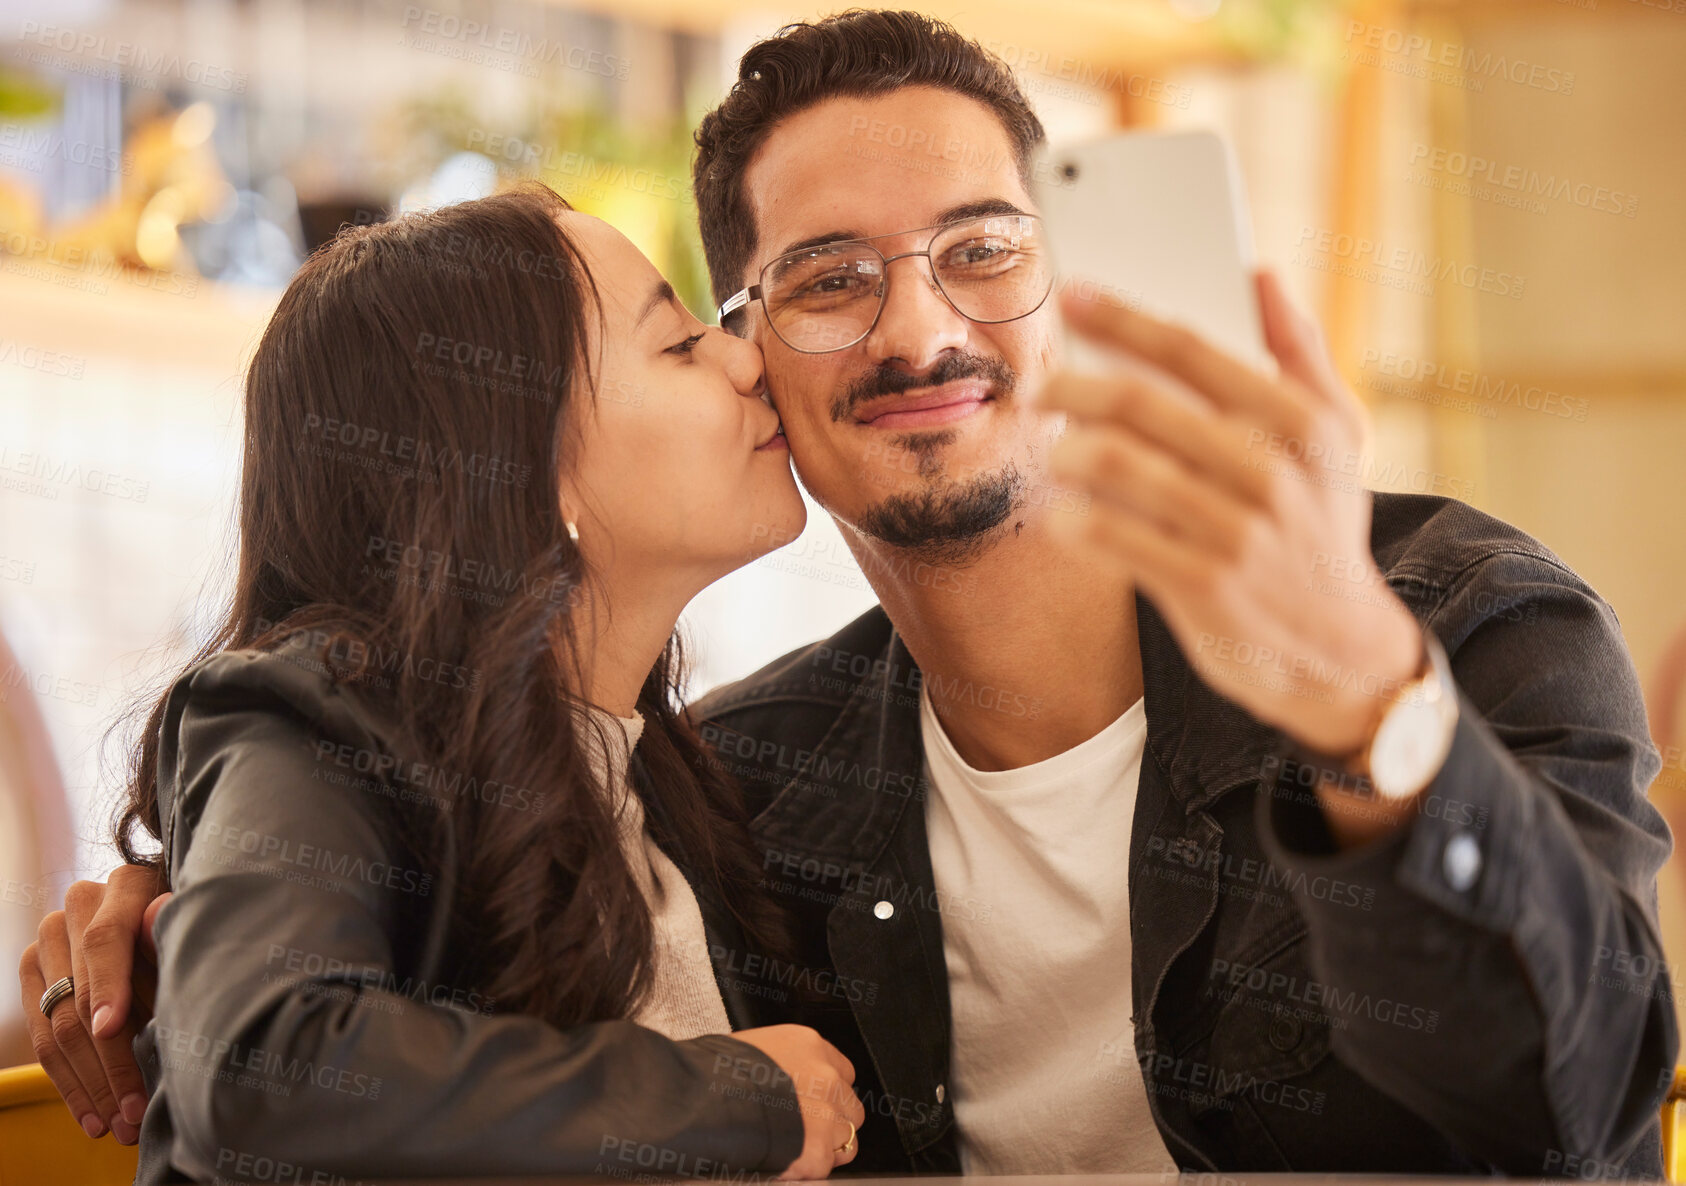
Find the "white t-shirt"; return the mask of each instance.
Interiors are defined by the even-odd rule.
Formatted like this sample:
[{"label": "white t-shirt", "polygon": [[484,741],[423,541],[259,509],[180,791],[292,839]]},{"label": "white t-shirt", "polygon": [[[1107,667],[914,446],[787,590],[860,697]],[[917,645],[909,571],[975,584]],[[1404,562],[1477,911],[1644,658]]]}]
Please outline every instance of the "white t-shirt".
[{"label": "white t-shirt", "polygon": [[980,772],[961,760],[922,690],[921,721],[930,791],[925,812],[938,902],[967,906],[941,912],[953,1020],[951,1084],[962,1170],[967,1174],[1142,1173],[1176,1169],[1152,1119],[1133,1041],[1128,870],[1129,841],[1146,736],[1145,706],[1140,700],[1100,733],[1065,752],[1026,767],[1000,772]]}]

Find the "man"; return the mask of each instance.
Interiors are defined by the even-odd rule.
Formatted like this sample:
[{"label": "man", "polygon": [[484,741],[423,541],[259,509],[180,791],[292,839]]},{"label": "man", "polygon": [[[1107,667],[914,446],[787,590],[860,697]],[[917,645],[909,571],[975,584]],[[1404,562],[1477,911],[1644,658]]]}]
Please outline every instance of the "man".
[{"label": "man", "polygon": [[[1029,158],[1043,131],[1002,63],[943,25],[912,13],[858,12],[788,29],[745,54],[736,87],[699,128],[695,181],[705,249],[725,325],[758,341],[801,479],[842,528],[882,607],[695,705],[699,729],[751,795],[767,885],[799,923],[795,965],[717,947],[716,975],[751,984],[771,1020],[812,1024],[850,1058],[868,1114],[853,1171],[1087,1172],[1181,1168],[1548,1174],[1661,1175],[1657,1114],[1678,1044],[1657,932],[1655,878],[1671,840],[1644,793],[1657,768],[1633,671],[1609,606],[1536,541],[1453,500],[1362,490],[1363,419],[1317,338],[1266,275],[1258,289],[1276,376],[1253,372],[1187,334],[1103,302],[967,278],[974,263],[1036,255]],[[1131,364],[1107,380],[1055,373],[1060,314],[1074,330],[1115,347]],[[133,932],[141,898],[128,888],[106,913]]]}]

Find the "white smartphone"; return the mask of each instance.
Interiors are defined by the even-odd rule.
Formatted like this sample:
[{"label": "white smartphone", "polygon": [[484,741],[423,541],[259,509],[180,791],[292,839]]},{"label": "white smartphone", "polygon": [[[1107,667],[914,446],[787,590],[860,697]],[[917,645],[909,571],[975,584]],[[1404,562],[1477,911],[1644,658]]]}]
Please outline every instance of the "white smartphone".
[{"label": "white smartphone", "polygon": [[[1129,306],[1192,328],[1221,348],[1257,367],[1275,369],[1264,342],[1252,273],[1252,238],[1238,166],[1229,145],[1217,134],[1204,131],[1128,132],[1089,142],[1042,149],[1033,171],[1033,195],[1041,210],[1059,278],[1058,286],[1098,286],[1115,294]],[[1065,365],[1074,370],[1102,372],[1116,365],[1105,357],[1106,351],[1067,333]]]}]

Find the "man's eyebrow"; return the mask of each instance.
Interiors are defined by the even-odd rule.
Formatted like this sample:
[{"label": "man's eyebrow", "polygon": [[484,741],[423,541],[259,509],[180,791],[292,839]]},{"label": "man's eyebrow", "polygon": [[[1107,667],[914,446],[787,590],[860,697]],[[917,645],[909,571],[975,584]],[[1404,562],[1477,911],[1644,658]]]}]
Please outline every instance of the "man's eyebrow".
[{"label": "man's eyebrow", "polygon": [[938,215],[933,224],[938,225],[977,218],[999,215],[1029,215],[1028,211],[1023,210],[1012,202],[1003,198],[986,198],[965,203],[952,207]]},{"label": "man's eyebrow", "polygon": [[[1023,215],[1029,213],[1005,198],[983,198],[963,203],[941,212],[928,225],[937,226],[953,222],[994,215]],[[780,256],[823,246],[836,242],[864,238],[857,229],[837,229],[789,243],[776,255]]]},{"label": "man's eyebrow", "polygon": [[677,295],[670,282],[663,279],[655,288],[645,303],[634,325],[635,330],[639,328],[649,316],[664,305],[671,305],[677,301]]}]

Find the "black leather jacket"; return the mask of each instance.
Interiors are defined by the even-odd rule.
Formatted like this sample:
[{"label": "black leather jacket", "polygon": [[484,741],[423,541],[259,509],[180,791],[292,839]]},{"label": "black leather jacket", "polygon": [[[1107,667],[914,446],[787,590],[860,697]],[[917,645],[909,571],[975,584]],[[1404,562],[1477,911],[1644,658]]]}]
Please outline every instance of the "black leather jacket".
[{"label": "black leather jacket", "polygon": [[[804,1130],[791,1085],[759,1050],[726,1035],[676,1042],[624,1020],[560,1030],[535,1018],[498,1012],[448,950],[446,923],[453,903],[454,862],[419,863],[395,841],[394,812],[437,810],[424,800],[465,793],[500,795],[511,810],[530,809],[532,793],[497,784],[468,788],[448,773],[404,761],[390,730],[351,689],[335,687],[314,670],[302,643],[274,654],[237,650],[209,659],[183,676],[170,691],[159,766],[160,813],[173,898],[157,918],[160,978],[156,1017],[136,1042],[154,1091],[142,1127],[142,1168],[137,1180],[340,1181],[356,1178],[551,1173],[704,1175],[783,1170],[800,1152]],[[724,946],[738,942],[730,915],[703,887],[697,890],[708,931]],[[745,999],[728,979],[720,985],[734,1029],[750,1025]]]},{"label": "black leather jacket", "polygon": [[[1671,1076],[1679,1038],[1658,929],[1655,875],[1672,848],[1668,829],[1645,795],[1659,768],[1634,672],[1611,608],[1544,547],[1517,530],[1450,499],[1377,494],[1372,549],[1389,583],[1449,651],[1462,710],[1451,755],[1407,828],[1365,848],[1335,853],[1289,745],[1201,683],[1149,601],[1137,599],[1148,733],[1129,854],[1135,1050],[1097,1051],[1093,1065],[1069,1068],[1103,1092],[1141,1074],[1165,1145],[1185,1169],[1661,1177],[1658,1108]],[[883,612],[875,608],[824,642],[795,652],[694,706],[704,735],[753,801],[767,884],[801,919],[802,963],[772,968],[718,948],[721,978],[750,981],[761,1018],[812,1023],[854,1061],[868,1117],[854,1171],[958,1171],[949,1083],[950,1016],[942,932],[945,914],[990,910],[990,903],[939,899],[927,851],[918,669]],[[1004,729],[1036,706],[1008,692],[995,694]]]}]

